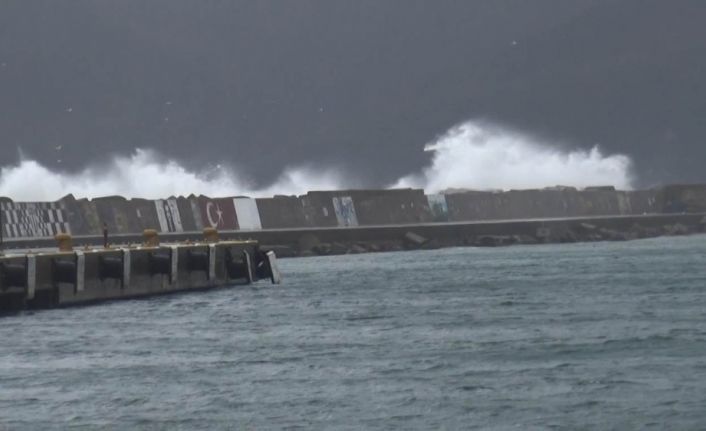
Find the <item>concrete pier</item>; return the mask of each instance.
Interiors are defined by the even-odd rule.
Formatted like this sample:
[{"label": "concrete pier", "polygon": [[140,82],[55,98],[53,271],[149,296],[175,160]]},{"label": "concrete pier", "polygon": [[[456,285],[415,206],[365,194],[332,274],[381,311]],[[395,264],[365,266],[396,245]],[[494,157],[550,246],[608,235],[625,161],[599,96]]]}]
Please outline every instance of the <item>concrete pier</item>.
[{"label": "concrete pier", "polygon": [[256,241],[224,241],[216,243],[176,244],[111,248],[92,248],[70,251],[13,252],[0,257],[0,310],[5,311],[61,307],[110,300],[143,297],[190,290],[197,290],[251,283],[263,279],[279,282],[279,273],[272,253],[263,252]]}]

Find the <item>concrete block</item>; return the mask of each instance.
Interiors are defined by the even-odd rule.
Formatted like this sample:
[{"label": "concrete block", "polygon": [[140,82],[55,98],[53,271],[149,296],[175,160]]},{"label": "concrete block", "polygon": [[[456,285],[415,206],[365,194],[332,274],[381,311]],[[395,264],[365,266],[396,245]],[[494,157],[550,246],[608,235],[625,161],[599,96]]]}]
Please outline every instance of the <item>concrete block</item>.
[{"label": "concrete block", "polygon": [[110,196],[106,197],[95,198],[91,201],[94,206],[97,217],[96,223],[98,228],[98,235],[102,230],[102,224],[106,223],[110,234],[126,234],[139,232],[140,224],[134,209],[129,201],[121,196]]},{"label": "concrete block", "polygon": [[190,200],[186,198],[182,197],[178,197],[176,200],[183,231],[188,232],[199,231],[203,227],[197,227],[197,223],[192,209]]},{"label": "concrete block", "polygon": [[3,230],[3,235],[5,239],[34,238],[51,238],[60,233],[71,233],[71,228],[64,209],[61,202],[14,202],[8,200],[0,202],[0,211],[2,212]]},{"label": "concrete block", "polygon": [[273,284],[281,284],[282,278],[277,262],[276,256],[273,251],[267,251],[266,256],[267,260],[271,274],[271,280]]},{"label": "concrete block", "polygon": [[101,235],[102,231],[102,221],[97,209],[95,202],[85,199],[80,199],[75,202],[77,210],[81,215],[83,222],[83,228],[80,234],[93,235]]},{"label": "concrete block", "polygon": [[257,205],[257,201],[254,199],[246,197],[237,197],[233,199],[235,211],[238,222],[238,230],[258,230],[262,229],[262,225],[259,212]]},{"label": "concrete block", "polygon": [[159,199],[154,201],[155,208],[159,224],[159,231],[163,233],[176,232],[183,232],[184,228],[182,222],[178,202],[176,198],[170,198],[168,199]]},{"label": "concrete block", "polygon": [[405,241],[409,244],[420,247],[427,243],[429,239],[427,239],[422,236],[412,232],[407,232],[404,236]]},{"label": "concrete block", "polygon": [[130,214],[134,215],[136,227],[138,230],[134,233],[143,231],[146,229],[160,230],[160,225],[154,201],[145,199],[138,199],[136,198],[129,201]]},{"label": "concrete block", "polygon": [[303,201],[294,196],[276,196],[272,198],[260,198],[256,199],[257,207],[261,223],[262,229],[290,228],[298,228],[314,226],[313,222],[308,224],[305,214]]},{"label": "concrete block", "polygon": [[672,185],[663,187],[664,202],[663,212],[670,213],[699,213],[706,212],[706,185],[692,184],[688,185]]},{"label": "concrete block", "polygon": [[222,231],[234,230],[238,229],[238,222],[234,204],[233,198],[218,198],[214,199],[204,196],[200,196],[194,200],[196,202],[194,206],[198,207],[198,216],[194,216],[195,219],[200,218],[204,228],[210,227]]}]

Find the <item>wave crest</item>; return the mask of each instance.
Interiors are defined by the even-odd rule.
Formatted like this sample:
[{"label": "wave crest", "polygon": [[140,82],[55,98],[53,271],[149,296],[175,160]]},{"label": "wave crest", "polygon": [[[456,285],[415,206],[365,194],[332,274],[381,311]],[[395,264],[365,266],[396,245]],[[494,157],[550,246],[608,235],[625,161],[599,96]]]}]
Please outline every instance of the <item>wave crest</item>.
[{"label": "wave crest", "polygon": [[514,189],[541,188],[559,185],[579,187],[602,185],[612,185],[620,189],[632,189],[632,163],[629,157],[620,154],[604,156],[597,146],[589,150],[566,151],[550,147],[521,134],[473,122],[468,122],[453,128],[435,142],[426,145],[425,151],[433,152],[431,164],[420,173],[400,178],[392,187],[420,187],[431,193],[451,188],[482,189]]},{"label": "wave crest", "polygon": [[202,172],[189,171],[174,160],[164,162],[153,151],[138,149],[130,156],[116,156],[105,166],[90,166],[74,174],[55,172],[33,160],[22,160],[16,165],[0,168],[0,195],[23,201],[52,201],[71,193],[77,196],[90,198],[113,195],[119,195],[129,198],[136,197],[154,199],[189,194],[202,194],[214,197],[244,195],[255,197],[271,196],[275,194],[302,195],[312,189],[336,189],[341,187],[342,183],[337,173],[330,170],[318,170],[306,167],[288,168],[268,187],[256,188],[238,176],[232,169],[219,165]]}]

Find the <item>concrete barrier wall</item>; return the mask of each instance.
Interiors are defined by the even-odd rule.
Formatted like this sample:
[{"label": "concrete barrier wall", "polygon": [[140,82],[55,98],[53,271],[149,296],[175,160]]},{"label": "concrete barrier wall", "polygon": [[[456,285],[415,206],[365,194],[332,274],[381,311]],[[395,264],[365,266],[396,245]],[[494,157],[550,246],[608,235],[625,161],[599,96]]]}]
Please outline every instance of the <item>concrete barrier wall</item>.
[{"label": "concrete barrier wall", "polygon": [[0,211],[2,211],[3,235],[6,238],[15,238],[52,237],[58,233],[71,233],[71,228],[66,211],[61,201],[57,202],[20,202],[4,201],[0,203]]},{"label": "concrete barrier wall", "polygon": [[503,194],[490,192],[472,192],[446,194],[446,200],[448,207],[448,215],[449,221],[484,220],[501,218],[501,211],[505,210],[503,203]]},{"label": "concrete barrier wall", "polygon": [[255,199],[260,217],[262,229],[289,228],[301,228],[315,226],[309,222],[304,207],[304,201],[296,196],[276,196],[272,198],[261,198]]},{"label": "concrete barrier wall", "polygon": [[405,224],[431,222],[434,218],[427,199],[422,190],[408,189],[396,190],[364,190],[324,191],[310,192],[301,198],[303,209],[308,226],[319,227],[337,227],[395,224]]},{"label": "concrete barrier wall", "polygon": [[579,217],[588,216],[629,215],[651,213],[659,213],[663,210],[660,205],[660,190],[655,190],[628,192],[602,189],[580,191],[572,188],[528,190],[501,192],[476,192],[452,193],[445,196],[448,207],[449,220],[454,221],[514,219],[529,218]]},{"label": "concrete barrier wall", "polygon": [[411,224],[432,222],[434,218],[423,190],[419,189],[401,189],[397,190],[377,190],[355,191],[350,193],[355,206],[359,225]]},{"label": "concrete barrier wall", "polygon": [[447,222],[449,219],[449,213],[448,206],[445,194],[432,194],[427,196],[428,205],[431,211],[433,220],[435,222]]},{"label": "concrete barrier wall", "polygon": [[663,188],[663,210],[667,213],[689,213],[706,212],[706,185],[670,185]]},{"label": "concrete barrier wall", "polygon": [[179,197],[176,199],[182,225],[183,230],[187,232],[201,230],[203,227],[197,227],[197,224],[190,200],[187,198]]},{"label": "concrete barrier wall", "polygon": [[92,234],[91,227],[85,217],[81,204],[77,201],[73,195],[67,195],[59,201],[60,206],[64,209],[64,213],[69,224],[68,229],[73,235],[87,235]]},{"label": "concrete barrier wall", "polygon": [[256,200],[248,197],[235,197],[233,200],[239,230],[258,230],[262,229],[262,224]]},{"label": "concrete barrier wall", "polygon": [[314,227],[337,227],[339,224],[333,202],[333,197],[349,197],[343,192],[310,192],[305,195],[300,197],[302,204],[302,208],[307,226]]},{"label": "concrete barrier wall", "polygon": [[614,190],[610,191],[598,190],[589,190],[576,192],[579,198],[579,204],[574,210],[572,216],[581,216],[585,215],[590,216],[594,215],[598,216],[609,215],[622,214],[617,194]]},{"label": "concrete barrier wall", "polygon": [[5,238],[46,238],[62,232],[78,235],[101,235],[105,222],[110,234],[137,234],[146,229],[155,229],[163,233],[174,233],[199,231],[208,226],[222,231],[330,227],[344,227],[456,221],[499,220],[669,213],[706,213],[706,185],[675,185],[656,189],[636,191],[619,191],[605,187],[578,190],[566,187],[538,190],[513,190],[505,192],[473,191],[427,195],[420,189],[315,191],[302,196],[281,196],[253,199],[246,197],[209,198],[205,196],[173,197],[157,200],[131,199],[115,196],[92,199],[77,199],[69,195],[56,202],[16,202],[0,197],[0,210],[3,216],[2,231]]},{"label": "concrete barrier wall", "polygon": [[619,201],[621,201],[626,210],[622,214],[630,215],[651,214],[661,213],[663,210],[663,200],[661,190],[646,190],[644,191],[626,191],[617,192]]},{"label": "concrete barrier wall", "polygon": [[158,231],[161,230],[155,203],[151,200],[141,199],[132,199],[130,202],[131,211],[135,214],[137,226],[138,228],[137,232],[140,232],[146,229],[154,229]]},{"label": "concrete barrier wall", "polygon": [[97,214],[98,233],[102,232],[102,226],[104,222],[107,226],[110,233],[125,234],[135,232],[140,230],[141,224],[134,209],[128,200],[119,196],[112,196],[93,199],[91,202],[95,208],[96,216]]}]

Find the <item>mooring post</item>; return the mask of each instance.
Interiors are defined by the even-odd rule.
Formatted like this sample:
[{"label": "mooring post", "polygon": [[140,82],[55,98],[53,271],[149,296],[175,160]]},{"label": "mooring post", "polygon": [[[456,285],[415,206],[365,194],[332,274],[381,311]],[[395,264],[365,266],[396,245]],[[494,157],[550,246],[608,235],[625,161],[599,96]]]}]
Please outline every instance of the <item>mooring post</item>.
[{"label": "mooring post", "polygon": [[145,229],[143,232],[144,245],[147,247],[158,247],[160,243],[158,232],[154,229]]},{"label": "mooring post", "polygon": [[203,233],[204,239],[207,243],[215,243],[219,242],[219,237],[218,230],[214,228],[210,227],[208,227],[203,229]]},{"label": "mooring post", "polygon": [[64,252],[69,252],[73,251],[72,239],[71,235],[64,233],[60,233],[55,236],[55,240],[57,241],[59,251]]}]

